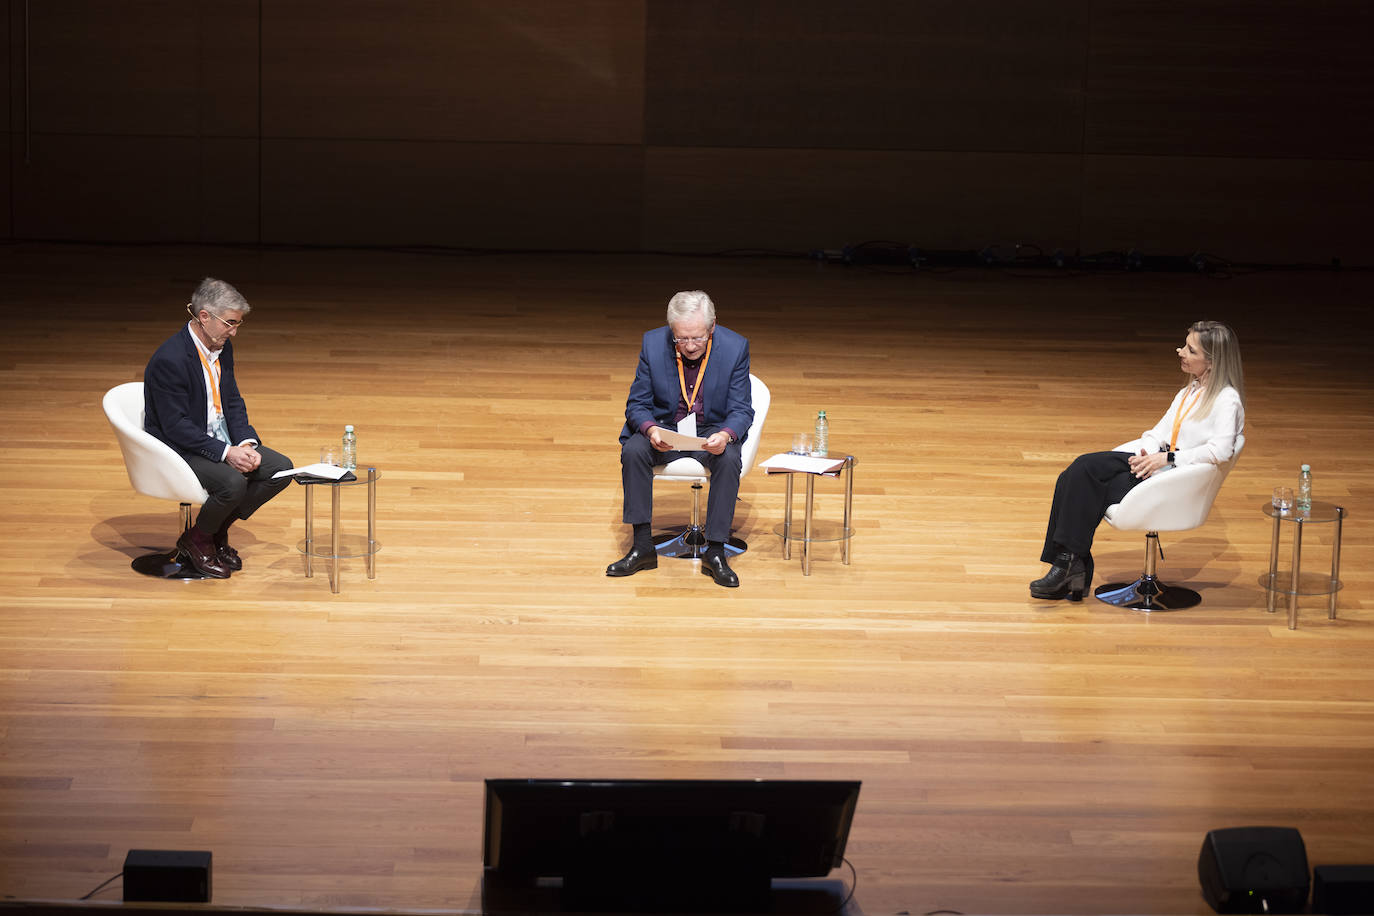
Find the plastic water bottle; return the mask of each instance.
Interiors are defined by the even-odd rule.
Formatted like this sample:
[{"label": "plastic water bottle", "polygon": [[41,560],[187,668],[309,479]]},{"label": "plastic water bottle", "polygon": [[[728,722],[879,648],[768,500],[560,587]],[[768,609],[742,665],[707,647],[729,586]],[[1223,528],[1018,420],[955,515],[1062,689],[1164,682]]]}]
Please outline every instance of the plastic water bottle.
[{"label": "plastic water bottle", "polygon": [[347,470],[356,470],[357,465],[356,454],[356,437],[353,425],[346,425],[342,440],[342,467]]},{"label": "plastic water bottle", "polygon": [[1295,508],[1300,512],[1310,512],[1312,505],[1311,486],[1312,478],[1310,465],[1304,463],[1301,467],[1297,490],[1295,496]]},{"label": "plastic water bottle", "polygon": [[813,449],[813,456],[824,457],[828,456],[828,421],[825,410],[820,410],[815,425],[815,431]]}]

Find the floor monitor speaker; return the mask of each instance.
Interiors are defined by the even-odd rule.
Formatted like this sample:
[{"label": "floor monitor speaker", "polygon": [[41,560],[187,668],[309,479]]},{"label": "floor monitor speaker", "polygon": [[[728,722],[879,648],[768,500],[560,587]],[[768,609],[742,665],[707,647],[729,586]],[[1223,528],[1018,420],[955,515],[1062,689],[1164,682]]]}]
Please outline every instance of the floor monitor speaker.
[{"label": "floor monitor speaker", "polygon": [[123,872],[123,901],[187,902],[209,903],[211,898],[211,852],[202,851],[130,850],[126,857]]},{"label": "floor monitor speaker", "polygon": [[1282,827],[1237,827],[1209,831],[1203,842],[1198,862],[1198,872],[1204,898],[1217,913],[1300,913],[1305,909],[1309,888],[1309,873],[1304,843],[1298,829]]},{"label": "floor monitor speaker", "polygon": [[1324,865],[1314,867],[1312,894],[1312,912],[1329,916],[1343,916],[1347,914],[1374,914],[1374,865]]}]

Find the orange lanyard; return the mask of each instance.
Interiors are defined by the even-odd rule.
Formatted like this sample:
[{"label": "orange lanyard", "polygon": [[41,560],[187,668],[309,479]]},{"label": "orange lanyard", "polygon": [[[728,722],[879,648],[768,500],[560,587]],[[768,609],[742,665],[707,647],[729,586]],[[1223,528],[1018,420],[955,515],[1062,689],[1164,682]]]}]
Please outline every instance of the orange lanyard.
[{"label": "orange lanyard", "polygon": [[708,340],[707,350],[699,369],[690,396],[686,386],[682,356],[680,352],[676,352],[677,362],[677,368],[682,396],[687,405],[688,414],[693,412],[693,405],[703,380],[712,350],[713,338]]},{"label": "orange lanyard", "polygon": [[196,350],[202,364],[208,376],[213,382],[212,391],[214,407],[217,415],[222,416],[223,412],[221,404],[220,391],[220,383],[221,371],[218,359],[212,365],[204,354],[197,346]]},{"label": "orange lanyard", "polygon": [[[1173,451],[1176,447],[1182,422],[1200,400],[1204,389],[1200,386],[1190,405],[1186,396],[1181,400],[1175,416],[1169,450]],[[1186,404],[1188,410],[1183,410]]]}]

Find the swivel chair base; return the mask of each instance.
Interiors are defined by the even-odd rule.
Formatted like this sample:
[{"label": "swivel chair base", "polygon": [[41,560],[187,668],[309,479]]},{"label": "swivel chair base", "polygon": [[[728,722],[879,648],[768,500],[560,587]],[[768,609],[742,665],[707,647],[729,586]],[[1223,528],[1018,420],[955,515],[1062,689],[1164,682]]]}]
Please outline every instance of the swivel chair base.
[{"label": "swivel chair base", "polygon": [[[676,533],[654,535],[655,551],[661,558],[698,559],[703,558],[708,546],[701,520],[700,499],[702,487],[699,482],[693,482],[692,487],[693,502],[690,525]],[[732,536],[725,543],[726,556],[733,556],[744,552],[747,548],[746,541]]]},{"label": "swivel chair base", "polygon": [[[659,557],[681,559],[699,559],[705,555],[708,545],[702,528],[689,526],[676,534],[667,533],[654,535],[655,550]],[[727,556],[734,556],[747,551],[747,543],[740,538],[730,537],[724,545]]]},{"label": "swivel chair base", "polygon": [[1097,599],[1109,604],[1146,612],[1172,611],[1195,607],[1201,603],[1201,595],[1194,590],[1163,584],[1154,576],[1143,576],[1133,582],[1120,582],[1101,585],[1093,591]]},{"label": "swivel chair base", "polygon": [[[186,580],[207,578],[203,574],[196,570],[185,552],[178,546],[169,551],[148,554],[135,558],[130,565],[133,570],[147,576],[166,579],[179,579]],[[182,501],[180,505],[180,521],[183,533],[191,527],[191,504]]]},{"label": "swivel chair base", "polygon": [[135,571],[147,576],[166,579],[181,579],[185,580],[206,578],[203,574],[196,570],[185,553],[177,548],[167,552],[152,553],[138,557],[132,561],[131,568]]},{"label": "swivel chair base", "polygon": [[1145,544],[1144,571],[1135,582],[1119,582],[1104,584],[1094,590],[1095,597],[1106,603],[1145,612],[1180,610],[1195,607],[1201,603],[1200,593],[1190,589],[1167,585],[1159,581],[1156,575],[1156,554],[1163,557],[1157,532],[1151,531],[1146,533]]}]

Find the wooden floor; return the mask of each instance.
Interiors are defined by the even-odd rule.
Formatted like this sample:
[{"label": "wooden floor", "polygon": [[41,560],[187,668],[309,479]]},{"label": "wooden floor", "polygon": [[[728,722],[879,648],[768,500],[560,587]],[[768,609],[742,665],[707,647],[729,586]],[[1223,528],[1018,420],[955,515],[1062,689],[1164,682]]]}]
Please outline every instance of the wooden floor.
[{"label": "wooden floor", "polygon": [[[1208,829],[1253,824],[1299,827],[1312,864],[1374,863],[1374,372],[1366,321],[1374,275],[1350,273],[1240,275],[937,273],[822,266],[795,260],[19,246],[0,248],[0,489],[0,895],[70,900],[119,870],[128,848],[212,849],[216,904],[475,911],[484,777],[845,778],[864,782],[847,854],[859,881],[852,913],[1205,913],[1194,864]],[[780,452],[826,408],[834,445],[858,456],[852,565],[824,546],[809,577],[780,553],[783,482],[757,472],[744,479],[737,522],[751,549],[734,563],[743,587],[723,591],[685,561],[617,581],[602,571],[624,549],[616,437],[641,332],[658,324],[670,293],[699,286],[714,294],[722,323],[752,338],[753,369],[774,392],[760,454]],[[302,572],[303,491],[293,488],[236,530],[246,569],[226,582],[167,583],[131,573],[131,557],[174,540],[177,507],[133,493],[99,402],[108,387],[140,378],[147,355],[182,323],[190,288],[205,273],[236,282],[255,308],[236,345],[239,379],[264,442],[308,464],[352,422],[363,463],[380,467],[378,577],[345,563],[341,594]],[[1201,607],[1165,616],[1027,598],[1055,474],[1076,453],[1114,446],[1153,424],[1181,383],[1173,350],[1194,318],[1231,321],[1242,340],[1249,384],[1248,447],[1203,528],[1163,537],[1162,576],[1203,592]],[[1264,609],[1270,526],[1260,507],[1305,461],[1314,467],[1316,497],[1347,506],[1339,619],[1327,620],[1323,599],[1303,599],[1299,630]],[[1100,580],[1132,578],[1142,566],[1143,536],[1102,528],[1095,551]],[[657,519],[685,521],[688,492],[660,488]],[[1311,569],[1330,562],[1328,533],[1307,538]],[[837,519],[840,487],[823,482],[817,512]],[[355,534],[365,506],[357,491],[344,501]]]}]

